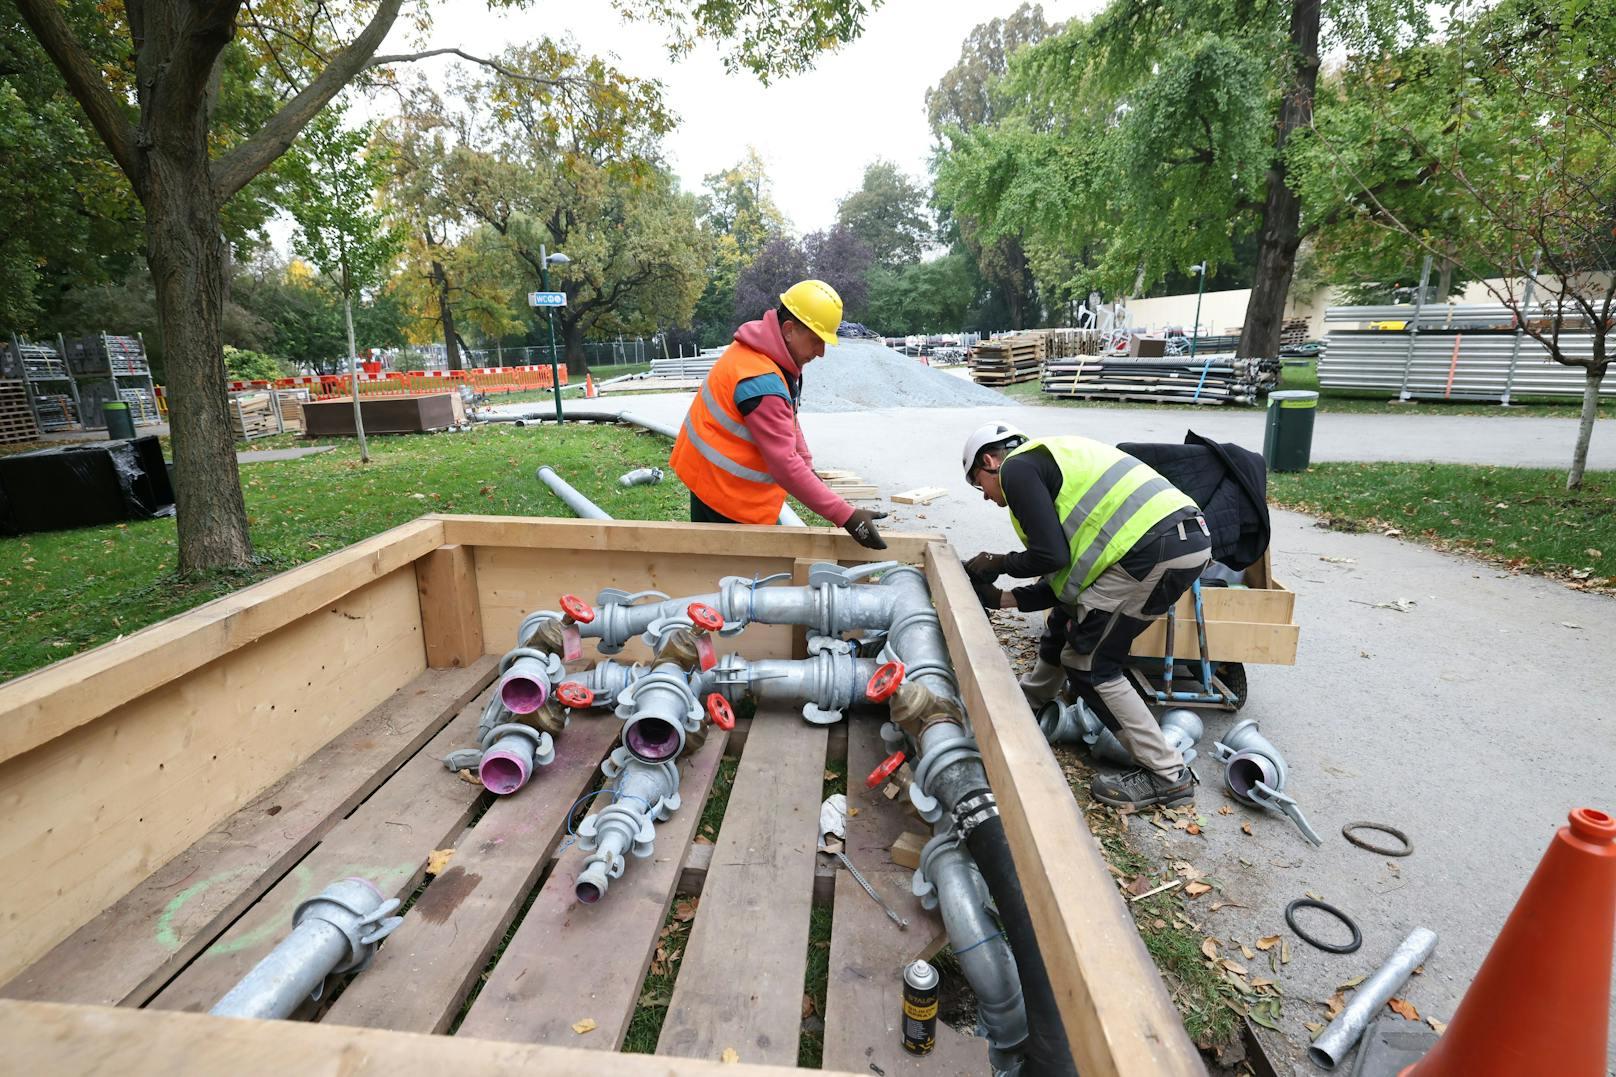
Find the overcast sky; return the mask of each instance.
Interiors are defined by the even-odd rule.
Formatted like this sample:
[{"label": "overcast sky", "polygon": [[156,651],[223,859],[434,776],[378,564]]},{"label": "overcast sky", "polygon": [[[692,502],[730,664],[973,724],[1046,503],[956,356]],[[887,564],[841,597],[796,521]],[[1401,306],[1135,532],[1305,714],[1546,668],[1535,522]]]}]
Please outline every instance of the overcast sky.
[{"label": "overcast sky", "polygon": [[[510,43],[570,34],[586,52],[614,55],[619,66],[633,76],[660,79],[680,123],[666,141],[667,156],[688,191],[699,191],[702,177],[741,160],[748,145],[756,146],[766,163],[777,202],[798,233],[824,228],[834,221],[837,201],[858,186],[865,164],[879,156],[893,160],[918,180],[925,177],[931,142],[924,101],[925,93],[955,63],[965,37],[975,25],[1012,13],[1021,0],[889,0],[867,20],[865,34],[840,52],[822,56],[811,72],[764,87],[750,75],[726,75],[715,47],[703,47],[675,65],[667,59],[665,29],[651,24],[624,22],[607,0],[577,0],[570,4],[547,4],[509,14],[493,14],[481,5],[465,2],[439,7],[432,45],[457,45],[475,54],[491,55]],[[1054,21],[1097,10],[1101,0],[1044,0],[1045,18]],[[382,52],[408,49],[405,30],[396,30]]]}]

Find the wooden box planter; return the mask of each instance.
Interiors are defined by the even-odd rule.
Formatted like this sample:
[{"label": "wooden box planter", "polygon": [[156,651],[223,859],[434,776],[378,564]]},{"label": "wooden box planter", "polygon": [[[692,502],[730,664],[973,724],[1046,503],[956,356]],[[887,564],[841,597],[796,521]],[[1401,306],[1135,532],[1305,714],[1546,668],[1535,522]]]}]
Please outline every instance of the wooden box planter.
[{"label": "wooden box planter", "polygon": [[[409,396],[386,396],[361,394],[360,403],[362,417],[367,435],[413,433],[447,429],[456,425],[456,392]],[[352,397],[305,402],[302,408],[305,437],[355,435]]]},{"label": "wooden box planter", "polygon": [[[1300,628],[1294,622],[1295,593],[1273,577],[1270,552],[1265,552],[1261,561],[1246,570],[1244,588],[1203,587],[1203,613],[1207,629],[1207,649],[1213,662],[1294,665]],[[1175,609],[1174,658],[1190,660],[1201,658],[1192,595],[1183,595]],[[1161,617],[1136,639],[1132,651],[1135,656],[1166,657],[1166,618]]]},{"label": "wooden box planter", "polygon": [[[828,730],[786,713],[762,713],[682,762],[684,807],[657,830],[655,855],[635,862],[598,905],[576,905],[570,884],[583,859],[564,839],[571,807],[590,787],[619,722],[580,715],[557,741],[557,759],[517,795],[496,800],[442,768],[438,756],[465,743],[523,614],[607,586],[700,594],[725,575],[805,574],[814,561],[862,562],[867,555],[839,531],[465,516],[428,516],[0,687],[0,843],[10,879],[0,895],[0,1038],[17,1073],[312,1073],[737,1074],[797,1062],[811,902],[834,892],[823,1065],[855,1073],[985,1073],[984,1043],[939,1026],[939,1051],[919,1063],[901,1052],[897,1029],[899,967],[941,929],[909,896],[909,872],[887,859],[893,838],[916,824],[860,780],[882,754],[874,716],[856,716]],[[1201,1066],[952,549],[939,536],[891,535],[887,554],[926,570],[1080,1070],[1088,1077],[1201,1073]],[[414,903],[371,967],[303,1020],[270,1023],[206,1017],[205,1011],[289,930],[294,905],[339,877],[357,874]],[[701,890],[656,1057],[617,1054],[668,908]],[[840,758],[849,769],[849,855],[912,924],[899,932],[847,874],[815,862],[822,770]],[[725,752],[740,759],[717,845],[691,843],[706,795]],[[720,645],[753,657],[791,655],[801,642],[796,629],[756,625]],[[455,857],[421,888],[428,854],[448,847]],[[729,1048],[742,1064],[718,1068]]]}]

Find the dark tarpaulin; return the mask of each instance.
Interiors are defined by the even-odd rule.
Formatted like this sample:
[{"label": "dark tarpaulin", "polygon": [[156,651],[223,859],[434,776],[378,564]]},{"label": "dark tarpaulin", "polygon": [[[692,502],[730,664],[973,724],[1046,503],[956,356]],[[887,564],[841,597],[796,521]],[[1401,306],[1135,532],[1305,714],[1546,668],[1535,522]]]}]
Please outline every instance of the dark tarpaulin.
[{"label": "dark tarpaulin", "polygon": [[68,445],[0,458],[0,533],[12,534],[82,527],[172,514],[174,498],[157,436],[145,436],[130,440]]}]

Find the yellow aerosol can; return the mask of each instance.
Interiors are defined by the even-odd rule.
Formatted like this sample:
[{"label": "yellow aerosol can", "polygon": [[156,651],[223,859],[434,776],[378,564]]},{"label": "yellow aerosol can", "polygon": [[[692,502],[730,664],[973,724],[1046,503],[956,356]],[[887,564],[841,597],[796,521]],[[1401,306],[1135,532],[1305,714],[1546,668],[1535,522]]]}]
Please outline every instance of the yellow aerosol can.
[{"label": "yellow aerosol can", "polygon": [[916,960],[905,968],[903,979],[903,1047],[910,1053],[919,1055],[928,1053],[934,1048],[936,1023],[939,1006],[939,975],[935,968],[924,960]]}]

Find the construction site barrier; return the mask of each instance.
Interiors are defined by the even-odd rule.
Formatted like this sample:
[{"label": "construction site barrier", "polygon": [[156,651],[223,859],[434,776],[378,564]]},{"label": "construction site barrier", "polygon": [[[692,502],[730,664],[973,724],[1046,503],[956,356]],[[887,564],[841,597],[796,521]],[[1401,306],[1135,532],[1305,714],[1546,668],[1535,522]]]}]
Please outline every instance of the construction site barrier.
[{"label": "construction site barrier", "polygon": [[[360,394],[399,394],[414,395],[444,391],[466,384],[483,393],[498,394],[551,388],[553,384],[550,366],[485,367],[466,370],[362,373],[357,376]],[[351,375],[321,375],[250,381],[232,380],[227,387],[233,392],[260,389],[285,389],[306,388],[315,399],[351,395]],[[568,385],[568,371],[563,367],[558,370],[561,385]]]}]

